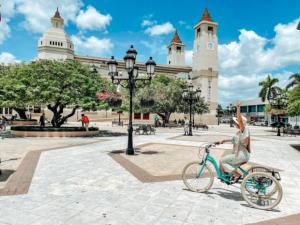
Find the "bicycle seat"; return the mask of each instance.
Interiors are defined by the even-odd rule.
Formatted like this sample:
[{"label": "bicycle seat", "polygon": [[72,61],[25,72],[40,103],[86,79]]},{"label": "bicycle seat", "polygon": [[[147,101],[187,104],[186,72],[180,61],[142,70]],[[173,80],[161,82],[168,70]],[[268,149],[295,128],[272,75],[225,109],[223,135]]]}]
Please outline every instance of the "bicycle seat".
[{"label": "bicycle seat", "polygon": [[240,166],[244,165],[248,163],[248,161],[240,163]]}]

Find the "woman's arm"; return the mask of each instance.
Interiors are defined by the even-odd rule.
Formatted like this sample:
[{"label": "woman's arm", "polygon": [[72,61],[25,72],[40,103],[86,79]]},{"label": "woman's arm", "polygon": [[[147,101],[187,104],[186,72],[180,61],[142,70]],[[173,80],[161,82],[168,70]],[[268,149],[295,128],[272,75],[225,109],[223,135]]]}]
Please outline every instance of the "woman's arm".
[{"label": "woman's arm", "polygon": [[240,131],[243,131],[245,127],[244,126],[242,118],[240,111],[240,107],[241,103],[239,101],[236,106],[237,110],[236,115],[237,113],[237,119]]},{"label": "woman's arm", "polygon": [[233,139],[226,139],[221,141],[220,140],[220,144],[227,143],[225,142],[230,142],[231,144],[232,140]]}]

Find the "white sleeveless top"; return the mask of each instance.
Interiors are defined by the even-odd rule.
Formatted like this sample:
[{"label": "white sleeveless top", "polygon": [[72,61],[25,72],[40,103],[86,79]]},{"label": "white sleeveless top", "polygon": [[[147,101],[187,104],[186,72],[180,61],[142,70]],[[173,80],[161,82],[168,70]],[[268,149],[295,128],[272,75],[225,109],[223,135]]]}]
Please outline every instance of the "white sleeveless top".
[{"label": "white sleeveless top", "polygon": [[243,142],[246,138],[250,137],[250,132],[248,128],[249,127],[245,127],[243,131],[244,132],[238,131],[236,134],[232,139],[233,147],[233,153],[237,156],[240,151],[243,151],[248,153],[247,146],[248,145],[243,144]]}]

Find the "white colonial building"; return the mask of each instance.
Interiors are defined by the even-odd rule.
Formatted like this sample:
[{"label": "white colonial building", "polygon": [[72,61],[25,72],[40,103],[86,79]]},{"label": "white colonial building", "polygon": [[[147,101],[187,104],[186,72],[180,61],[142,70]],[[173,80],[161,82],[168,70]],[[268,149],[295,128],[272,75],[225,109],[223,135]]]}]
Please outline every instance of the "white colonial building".
[{"label": "white colonial building", "polygon": [[[217,89],[218,81],[218,47],[217,30],[218,24],[214,22],[208,11],[207,7],[202,16],[194,28],[194,36],[193,59],[192,66],[187,66],[185,63],[185,45],[181,40],[177,31],[175,33],[167,48],[167,64],[162,65],[157,65],[156,70],[157,74],[164,74],[179,77],[192,77],[195,88],[200,87],[202,91],[202,95],[209,104],[211,112],[205,115],[195,117],[195,122],[199,121],[208,124],[217,124],[216,111],[218,103]],[[84,56],[79,56],[74,53],[74,47],[71,40],[64,30],[64,21],[58,10],[57,10],[52,18],[51,17],[52,27],[38,40],[38,59],[74,59],[86,64],[90,64],[96,67],[99,74],[107,76],[108,72],[107,63],[109,59],[107,58]],[[142,73],[146,70],[144,63],[138,63],[139,69]],[[123,60],[119,60],[118,63],[119,70],[124,69],[124,64]]]},{"label": "white colonial building", "polygon": [[45,32],[43,36],[39,39],[38,44],[38,59],[74,59],[74,46],[70,38],[66,33],[64,30],[64,21],[59,12],[57,8],[57,10],[54,15],[51,19],[52,26],[49,30]]}]

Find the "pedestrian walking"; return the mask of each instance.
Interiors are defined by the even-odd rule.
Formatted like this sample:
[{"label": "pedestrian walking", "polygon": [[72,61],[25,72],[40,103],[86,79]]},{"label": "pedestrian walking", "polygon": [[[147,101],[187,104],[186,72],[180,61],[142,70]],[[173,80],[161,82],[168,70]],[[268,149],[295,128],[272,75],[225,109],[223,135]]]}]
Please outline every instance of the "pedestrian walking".
[{"label": "pedestrian walking", "polygon": [[3,116],[0,118],[0,129],[1,131],[5,131],[6,129],[7,118]]},{"label": "pedestrian walking", "polygon": [[43,114],[41,115],[39,121],[40,127],[45,127],[45,113],[41,113]]},{"label": "pedestrian walking", "polygon": [[184,135],[188,135],[189,129],[189,121],[186,116],[185,118],[184,116]]}]

